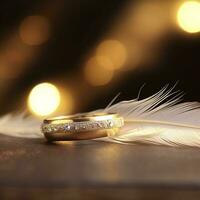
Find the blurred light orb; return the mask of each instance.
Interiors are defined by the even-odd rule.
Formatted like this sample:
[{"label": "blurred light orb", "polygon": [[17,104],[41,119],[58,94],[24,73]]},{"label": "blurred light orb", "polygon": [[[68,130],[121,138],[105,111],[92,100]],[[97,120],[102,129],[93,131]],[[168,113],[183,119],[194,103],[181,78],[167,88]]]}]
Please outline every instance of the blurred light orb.
[{"label": "blurred light orb", "polygon": [[200,2],[196,1],[185,1],[180,7],[177,13],[177,20],[180,27],[185,31],[191,33],[196,33],[200,31]]},{"label": "blurred light orb", "polygon": [[113,70],[114,69],[114,65],[113,64],[109,58],[105,56],[95,56],[94,60],[95,58],[96,60],[96,64],[108,70]]},{"label": "blurred light orb", "polygon": [[31,91],[28,98],[28,105],[30,110],[35,114],[39,116],[46,116],[52,114],[58,107],[60,103],[60,93],[58,89],[53,84],[49,83],[41,83],[37,85],[31,90]]},{"label": "blurred light orb", "polygon": [[105,68],[100,64],[99,63],[97,57],[92,57],[87,63],[85,67],[85,72],[84,70],[85,76],[85,78],[88,83],[94,86],[102,86],[108,84],[111,80],[113,76],[113,71]]},{"label": "blurred light orb", "polygon": [[47,18],[43,16],[27,16],[22,22],[20,26],[19,34],[23,42],[29,45],[40,45],[47,41],[49,39],[50,33],[50,26],[49,22]]},{"label": "blurred light orb", "polygon": [[111,64],[106,66],[113,69],[118,69],[122,67],[125,63],[127,56],[127,51],[125,46],[120,41],[116,40],[106,40],[101,43],[100,44],[97,48],[96,55],[100,58],[104,58],[105,61],[105,58],[110,61]]}]

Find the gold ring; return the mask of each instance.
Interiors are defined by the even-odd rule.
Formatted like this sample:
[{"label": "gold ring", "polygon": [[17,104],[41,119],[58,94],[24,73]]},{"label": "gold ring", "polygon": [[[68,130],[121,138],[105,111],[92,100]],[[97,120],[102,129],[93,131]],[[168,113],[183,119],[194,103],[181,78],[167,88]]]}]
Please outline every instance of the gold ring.
[{"label": "gold ring", "polygon": [[93,138],[105,137],[109,135],[113,135],[117,133],[119,130],[124,124],[123,118],[118,115],[119,114],[105,113],[107,114],[103,113],[93,114],[90,113],[86,114],[79,114],[67,116],[63,116],[59,117],[45,119],[42,124],[41,129],[43,133],[48,141],[57,141],[74,140],[95,139]]}]

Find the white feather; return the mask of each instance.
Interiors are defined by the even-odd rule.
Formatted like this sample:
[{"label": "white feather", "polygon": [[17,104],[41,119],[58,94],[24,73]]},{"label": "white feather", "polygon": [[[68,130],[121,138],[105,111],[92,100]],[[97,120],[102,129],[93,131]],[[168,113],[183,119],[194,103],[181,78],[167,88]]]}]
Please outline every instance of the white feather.
[{"label": "white feather", "polygon": [[197,102],[182,103],[176,104],[182,99],[182,93],[172,92],[173,88],[167,91],[167,86],[162,90],[150,97],[139,101],[140,100],[135,99],[130,101],[126,101],[120,102],[106,109],[107,112],[116,113],[124,117],[125,125],[118,134],[109,137],[115,141],[126,143],[149,143],[153,144],[162,145],[178,146],[183,145],[200,147],[200,104]]},{"label": "white feather", "polygon": [[6,135],[15,137],[32,138],[39,138],[44,137],[40,130],[41,121],[31,116],[26,117],[25,113],[21,113],[19,114],[9,114],[5,115],[0,118],[0,133]]}]

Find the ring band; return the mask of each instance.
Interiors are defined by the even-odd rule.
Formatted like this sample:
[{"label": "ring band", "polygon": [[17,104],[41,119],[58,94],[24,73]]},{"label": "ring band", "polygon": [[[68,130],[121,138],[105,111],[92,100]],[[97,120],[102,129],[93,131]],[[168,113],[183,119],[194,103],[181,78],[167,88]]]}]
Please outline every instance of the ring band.
[{"label": "ring band", "polygon": [[46,119],[43,122],[41,129],[45,136],[47,140],[52,141],[76,140],[91,139],[108,136],[108,135],[112,135],[117,133],[120,127],[121,128],[122,127],[124,123],[123,118],[116,114],[104,114],[106,113],[90,114],[91,113],[83,115],[83,114],[72,115],[70,116],[64,116]]}]

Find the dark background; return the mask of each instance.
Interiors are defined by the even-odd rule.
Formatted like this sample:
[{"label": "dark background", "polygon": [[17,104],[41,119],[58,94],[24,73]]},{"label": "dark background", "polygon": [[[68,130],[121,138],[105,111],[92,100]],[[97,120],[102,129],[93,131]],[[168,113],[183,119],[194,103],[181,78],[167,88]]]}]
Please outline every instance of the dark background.
[{"label": "dark background", "polygon": [[[142,41],[147,51],[154,53],[154,59],[146,60],[142,58],[145,62],[139,62],[134,70],[119,70],[117,75],[106,85],[94,87],[85,82],[81,75],[83,65],[99,43],[104,39],[115,38],[115,31],[118,23],[124,23],[123,14],[127,7],[134,6],[148,1],[108,0],[80,0],[66,1],[62,0],[52,1],[34,1],[20,0],[16,1],[6,0],[2,0],[0,6],[0,69],[1,77],[0,84],[0,110],[1,114],[14,110],[20,110],[24,109],[29,91],[36,85],[41,82],[47,82],[59,83],[64,89],[66,85],[77,89],[72,89],[77,103],[73,112],[82,112],[105,107],[116,94],[122,92],[117,101],[124,99],[131,99],[137,97],[139,89],[144,83],[146,84],[141,93],[141,98],[151,95],[159,90],[168,83],[171,87],[178,81],[177,89],[186,92],[184,101],[200,101],[200,95],[199,91],[200,61],[199,57],[200,49],[200,37],[199,33],[191,34],[187,33],[182,30],[171,20],[164,33],[158,38],[156,36],[150,41],[145,42],[145,38],[136,37],[134,41]],[[33,55],[25,64],[17,64],[15,59],[12,63],[12,58],[8,57],[8,65],[4,65],[1,61],[5,51],[10,52],[12,48],[6,50],[5,45],[14,37],[20,37],[17,35],[20,24],[26,17],[33,15],[45,15],[51,23],[51,34],[49,39],[41,45],[34,45],[30,47]],[[175,6],[178,1],[169,1],[167,8]],[[21,54],[29,50],[29,45],[25,44]],[[151,1],[152,5],[160,5],[163,1]],[[19,52],[18,47],[14,47],[14,53]],[[10,77],[11,72],[15,74]],[[131,62],[127,65],[131,66]]]}]

